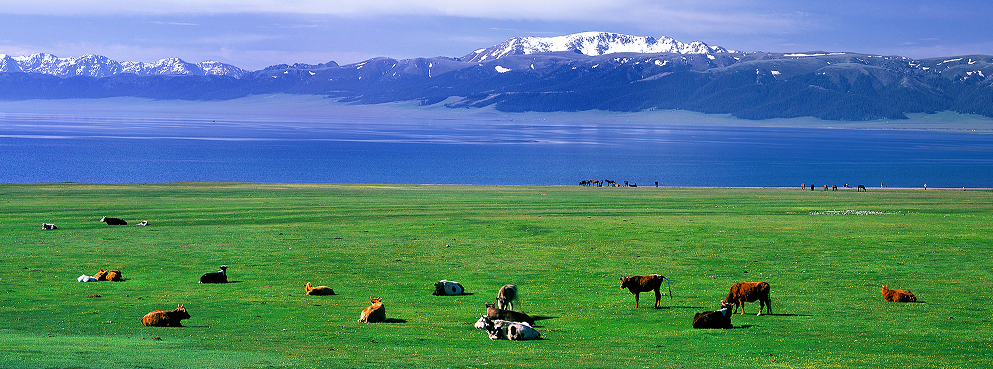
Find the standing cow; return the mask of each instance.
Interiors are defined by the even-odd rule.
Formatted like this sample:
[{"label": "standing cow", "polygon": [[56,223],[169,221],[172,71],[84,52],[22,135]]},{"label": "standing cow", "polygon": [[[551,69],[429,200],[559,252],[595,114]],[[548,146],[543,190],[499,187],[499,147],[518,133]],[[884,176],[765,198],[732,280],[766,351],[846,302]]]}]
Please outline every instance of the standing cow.
[{"label": "standing cow", "polygon": [[734,305],[732,312],[733,314],[739,305],[742,311],[741,314],[744,315],[744,302],[753,302],[757,300],[760,302],[760,308],[757,316],[761,316],[763,307],[766,307],[767,313],[771,314],[770,286],[767,282],[740,282],[733,285],[730,289],[726,299],[721,303],[730,303]]},{"label": "standing cow", "polygon": [[671,287],[667,278],[661,275],[655,274],[651,275],[643,275],[628,277],[621,276],[621,289],[628,288],[631,293],[635,295],[637,309],[639,306],[639,301],[640,293],[654,290],[656,299],[654,308],[660,308],[661,296],[660,288],[663,281],[667,284],[669,297],[672,298]]},{"label": "standing cow", "polygon": [[516,284],[506,284],[499,289],[497,299],[497,306],[499,309],[512,310],[514,309],[513,302],[516,298],[518,290]]}]

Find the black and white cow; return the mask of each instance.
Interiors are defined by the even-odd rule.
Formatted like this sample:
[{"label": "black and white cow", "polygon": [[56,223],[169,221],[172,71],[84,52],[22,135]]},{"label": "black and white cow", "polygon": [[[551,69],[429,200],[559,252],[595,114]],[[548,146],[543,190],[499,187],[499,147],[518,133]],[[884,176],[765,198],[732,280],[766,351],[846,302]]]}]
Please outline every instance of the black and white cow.
[{"label": "black and white cow", "polygon": [[434,284],[435,290],[432,295],[447,296],[461,295],[464,293],[464,289],[462,285],[457,282],[445,280],[441,280]]},{"label": "black and white cow", "polygon": [[53,230],[57,229],[57,226],[54,224],[46,223],[42,223],[43,227],[42,229],[45,230]]},{"label": "black and white cow", "polygon": [[500,320],[492,320],[483,315],[474,327],[486,330],[491,340],[501,339],[514,340],[536,340],[541,339],[540,333],[527,323],[515,322]]},{"label": "black and white cow", "polygon": [[736,304],[730,302],[722,301],[722,309],[715,311],[706,311],[701,313],[697,313],[694,317],[692,323],[693,328],[700,329],[728,329],[733,328],[731,321],[731,315]]},{"label": "black and white cow", "polygon": [[207,273],[201,276],[200,283],[228,283],[226,272],[227,266],[222,264],[220,267],[221,270],[217,272]]},{"label": "black and white cow", "polygon": [[108,225],[127,225],[127,223],[125,220],[117,218],[112,218],[104,216],[100,221],[105,223]]}]

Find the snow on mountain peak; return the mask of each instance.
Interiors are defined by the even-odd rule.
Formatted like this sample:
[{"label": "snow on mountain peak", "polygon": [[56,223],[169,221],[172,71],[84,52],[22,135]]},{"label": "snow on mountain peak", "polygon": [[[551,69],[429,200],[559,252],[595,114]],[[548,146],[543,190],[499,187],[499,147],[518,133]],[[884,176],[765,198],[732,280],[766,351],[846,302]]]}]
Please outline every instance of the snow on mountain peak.
[{"label": "snow on mountain peak", "polygon": [[125,73],[140,75],[215,75],[241,78],[249,72],[234,66],[214,61],[206,61],[194,64],[186,62],[178,58],[168,58],[152,63],[128,61],[120,62],[108,58],[104,56],[89,54],[79,57],[67,58],[60,58],[54,55],[45,53],[37,53],[27,56],[12,57],[5,55],[0,56],[0,72],[16,72],[48,74],[63,77],[80,76],[105,77]]},{"label": "snow on mountain peak", "polygon": [[735,52],[721,47],[711,47],[701,41],[694,41],[688,45],[668,37],[655,38],[650,36],[644,37],[605,32],[585,32],[568,35],[552,37],[516,37],[489,48],[476,50],[461,59],[468,62],[477,62],[496,59],[511,55],[526,55],[545,52],[575,51],[590,56],[595,56],[612,53],[626,52],[643,53],[668,53],[691,54],[720,53]]}]

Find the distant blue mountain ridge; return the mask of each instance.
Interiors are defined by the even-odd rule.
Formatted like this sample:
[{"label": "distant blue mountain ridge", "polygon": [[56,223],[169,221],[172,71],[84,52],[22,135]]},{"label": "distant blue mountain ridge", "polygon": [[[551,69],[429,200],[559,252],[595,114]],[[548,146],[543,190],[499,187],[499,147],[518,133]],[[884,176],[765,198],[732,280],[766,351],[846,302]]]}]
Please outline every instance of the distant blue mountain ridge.
[{"label": "distant blue mountain ridge", "polygon": [[381,57],[342,66],[336,63],[277,65],[253,72],[215,61],[189,63],[175,57],[153,63],[119,62],[95,55],[64,59],[46,53],[17,58],[0,54],[0,100],[86,98],[129,96],[158,99],[223,100],[258,94],[284,93],[322,95],[348,102],[364,104],[415,100],[425,105],[442,104],[450,108],[492,107],[506,112],[607,110],[631,112],[666,109],[676,109],[730,115],[747,119],[787,118],[808,116],[832,120],[903,119],[909,113],[949,111],[993,117],[993,56],[975,55],[923,59],[842,52],[805,52],[787,53],[741,52],[694,42],[687,44],[668,38],[643,37],[601,32],[591,32],[555,37],[521,37],[457,57],[398,59]]}]

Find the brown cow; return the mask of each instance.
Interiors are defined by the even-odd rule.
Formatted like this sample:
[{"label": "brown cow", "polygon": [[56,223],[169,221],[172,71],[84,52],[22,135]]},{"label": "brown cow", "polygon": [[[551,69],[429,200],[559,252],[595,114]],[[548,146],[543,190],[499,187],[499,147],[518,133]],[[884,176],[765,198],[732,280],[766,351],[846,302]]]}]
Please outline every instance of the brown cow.
[{"label": "brown cow", "polygon": [[384,307],[381,296],[376,298],[370,298],[371,306],[364,309],[361,313],[360,318],[357,322],[364,322],[368,323],[377,322],[382,322],[386,321],[385,307]]},{"label": "brown cow", "polygon": [[621,289],[628,288],[631,293],[634,294],[636,301],[636,308],[639,308],[639,301],[640,293],[654,290],[656,299],[654,308],[660,308],[661,295],[660,288],[662,282],[665,281],[667,285],[670,299],[672,298],[671,287],[667,278],[661,275],[655,274],[651,275],[643,275],[628,277],[621,276]]},{"label": "brown cow", "polygon": [[101,268],[99,272],[93,275],[93,279],[94,278],[98,281],[108,281],[107,276],[108,272],[107,269]]},{"label": "brown cow", "polygon": [[121,270],[111,270],[107,272],[106,276],[106,280],[109,281],[123,281],[124,279],[120,271]]},{"label": "brown cow", "polygon": [[190,318],[191,317],[187,312],[183,305],[184,304],[179,304],[177,309],[170,311],[157,310],[150,312],[141,318],[141,323],[145,326],[170,327],[182,327],[181,320]]},{"label": "brown cow", "polygon": [[916,296],[909,291],[905,290],[892,290],[888,289],[888,286],[882,286],[881,291],[883,296],[886,301],[897,302],[917,302]]},{"label": "brown cow", "polygon": [[534,326],[534,319],[528,315],[522,312],[513,310],[507,310],[496,307],[494,303],[485,303],[487,310],[487,317],[491,319],[504,320],[516,322],[524,322]]},{"label": "brown cow", "polygon": [[333,289],[327,286],[323,286],[312,287],[312,285],[309,281],[305,285],[305,290],[307,295],[335,295]]},{"label": "brown cow", "polygon": [[730,288],[729,293],[726,299],[722,301],[722,304],[726,302],[734,305],[732,312],[733,314],[739,305],[742,311],[741,315],[745,315],[743,302],[753,302],[757,300],[760,302],[760,308],[757,316],[761,316],[763,307],[766,307],[767,313],[771,314],[770,285],[766,281],[761,282],[740,282],[735,284]]},{"label": "brown cow", "polygon": [[518,290],[516,284],[506,284],[499,289],[497,297],[497,305],[499,309],[514,310],[513,302],[516,298],[517,292]]}]

